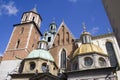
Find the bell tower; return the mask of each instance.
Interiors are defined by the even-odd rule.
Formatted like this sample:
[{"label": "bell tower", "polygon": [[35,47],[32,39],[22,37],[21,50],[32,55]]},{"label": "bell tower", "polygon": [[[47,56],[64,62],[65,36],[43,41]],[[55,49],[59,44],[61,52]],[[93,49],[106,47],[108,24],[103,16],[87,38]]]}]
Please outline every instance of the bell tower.
[{"label": "bell tower", "polygon": [[37,12],[36,8],[34,8],[30,11],[26,12],[24,12],[21,20],[21,23],[17,24],[14,25],[14,28],[11,36],[5,51],[4,53],[3,60],[13,60],[18,58],[22,58],[22,59],[26,57],[32,50],[37,48],[38,44],[37,43],[40,39],[40,38],[42,35],[40,31],[40,26],[42,19],[41,17]]},{"label": "bell tower", "polygon": [[41,24],[42,18],[41,17],[37,12],[36,8],[34,7],[31,11],[27,12],[24,12],[21,20],[21,23],[25,23],[33,21],[37,26],[39,29]]}]

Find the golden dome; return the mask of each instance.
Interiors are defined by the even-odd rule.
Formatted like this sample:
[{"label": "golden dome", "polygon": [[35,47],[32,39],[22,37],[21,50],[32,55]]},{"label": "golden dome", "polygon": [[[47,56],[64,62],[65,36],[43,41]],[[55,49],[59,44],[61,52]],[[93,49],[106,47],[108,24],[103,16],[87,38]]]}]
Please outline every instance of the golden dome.
[{"label": "golden dome", "polygon": [[73,57],[77,56],[78,55],[89,54],[95,52],[95,53],[107,56],[107,53],[104,53],[100,47],[96,45],[92,44],[80,44],[82,45],[78,48],[76,50],[73,55]]}]

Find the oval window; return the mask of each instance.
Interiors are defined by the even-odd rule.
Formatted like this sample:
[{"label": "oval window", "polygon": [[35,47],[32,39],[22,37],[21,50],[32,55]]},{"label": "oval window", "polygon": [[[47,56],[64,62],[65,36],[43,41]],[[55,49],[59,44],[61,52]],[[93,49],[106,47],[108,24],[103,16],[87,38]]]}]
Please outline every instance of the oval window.
[{"label": "oval window", "polygon": [[91,66],[93,63],[93,59],[90,57],[86,57],[85,56],[84,61],[85,66]]}]

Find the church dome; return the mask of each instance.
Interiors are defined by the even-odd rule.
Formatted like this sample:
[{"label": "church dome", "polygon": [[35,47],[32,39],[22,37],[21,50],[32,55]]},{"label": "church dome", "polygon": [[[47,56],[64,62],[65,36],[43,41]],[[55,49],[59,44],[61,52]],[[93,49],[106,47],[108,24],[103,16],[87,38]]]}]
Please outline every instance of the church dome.
[{"label": "church dome", "polygon": [[86,54],[95,53],[107,56],[107,53],[104,53],[100,47],[94,44],[90,43],[91,44],[80,44],[82,45],[78,48],[76,50],[73,55],[73,57],[78,56],[76,55],[81,55]]},{"label": "church dome", "polygon": [[27,57],[28,58],[39,58],[37,57],[47,60],[54,61],[53,57],[52,56],[49,52],[50,51],[48,51],[41,49],[37,49],[39,50],[34,50],[31,52],[30,53]]}]

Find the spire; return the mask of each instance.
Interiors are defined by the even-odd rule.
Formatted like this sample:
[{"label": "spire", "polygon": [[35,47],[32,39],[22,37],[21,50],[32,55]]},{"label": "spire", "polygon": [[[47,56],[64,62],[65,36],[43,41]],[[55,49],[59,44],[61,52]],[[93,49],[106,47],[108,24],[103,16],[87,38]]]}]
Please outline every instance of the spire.
[{"label": "spire", "polygon": [[55,23],[55,17],[53,17],[52,22],[53,23]]},{"label": "spire", "polygon": [[32,10],[33,12],[37,13],[36,4]]},{"label": "spire", "polygon": [[83,32],[86,32],[86,25],[83,21],[82,25],[83,29]]}]

